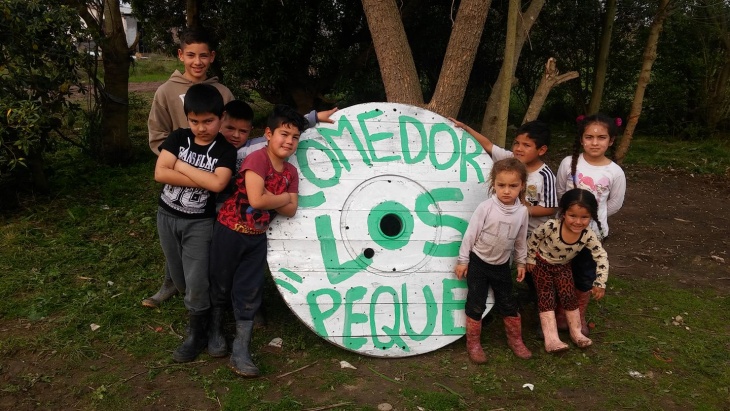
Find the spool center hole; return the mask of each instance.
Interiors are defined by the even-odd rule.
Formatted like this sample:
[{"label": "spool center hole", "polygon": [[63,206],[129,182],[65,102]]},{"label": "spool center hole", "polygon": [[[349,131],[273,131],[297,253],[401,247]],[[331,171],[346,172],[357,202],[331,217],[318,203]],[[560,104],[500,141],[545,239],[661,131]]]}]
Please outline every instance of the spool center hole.
[{"label": "spool center hole", "polygon": [[384,236],[392,238],[398,237],[403,231],[403,221],[398,215],[390,213],[392,214],[386,214],[381,218],[379,226],[381,231]]}]

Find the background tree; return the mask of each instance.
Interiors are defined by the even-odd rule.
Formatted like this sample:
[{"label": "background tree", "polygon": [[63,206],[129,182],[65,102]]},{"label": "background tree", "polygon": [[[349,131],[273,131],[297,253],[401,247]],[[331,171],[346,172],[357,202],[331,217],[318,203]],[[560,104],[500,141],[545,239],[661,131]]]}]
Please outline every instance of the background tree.
[{"label": "background tree", "polygon": [[32,186],[43,192],[49,191],[44,169],[43,154],[54,145],[54,136],[64,138],[61,129],[64,123],[73,117],[78,106],[69,102],[68,98],[74,87],[80,87],[76,69],[83,57],[76,49],[74,36],[69,33],[83,33],[76,10],[65,6],[32,0],[0,0],[0,104],[0,209],[14,202],[14,196],[6,194],[27,183],[24,177],[28,176]]},{"label": "background tree", "polygon": [[[516,69],[525,43],[533,25],[536,21],[544,5],[544,0],[536,0],[531,2],[529,8],[523,13],[519,9],[519,17],[512,21],[508,17],[506,25],[508,34],[514,30],[514,41],[505,40],[504,59],[491,93],[489,93],[482,121],[481,133],[493,138],[493,142],[501,146],[505,144],[509,110]],[[533,72],[531,77],[539,81],[541,76]],[[510,7],[518,7],[510,2]],[[506,56],[510,56],[509,61]]]},{"label": "background tree", "polygon": [[361,4],[355,0],[333,2],[325,0],[305,0],[294,2],[282,2],[278,0],[261,1],[240,1],[233,4],[221,4],[219,37],[221,42],[219,56],[225,60],[224,81],[240,99],[249,90],[253,90],[269,102],[288,104],[298,108],[301,113],[316,108],[330,108],[336,105],[381,100],[382,84],[374,75],[371,43]]},{"label": "background tree", "polygon": [[634,97],[624,133],[615,154],[615,159],[618,164],[621,164],[627,153],[642,109],[644,93],[650,80],[652,66],[657,57],[657,46],[664,22],[672,11],[670,5],[670,0],[659,0],[659,4],[657,12],[650,26],[650,32],[644,52],[642,64]]},{"label": "background tree", "polygon": [[587,114],[593,114],[599,111],[606,79],[606,74],[612,34],[617,6],[617,0],[607,0],[605,10],[603,14],[603,25],[600,40],[600,45],[598,50],[595,64],[595,68],[590,100],[588,105]]},{"label": "background tree", "polygon": [[699,113],[707,128],[710,133],[715,132],[719,124],[727,121],[730,116],[730,4],[723,2],[702,0],[697,8],[698,12],[698,18],[708,22],[706,31],[701,29],[700,33],[705,35],[698,40],[702,51],[702,64],[705,68],[702,84],[701,100]]},{"label": "background tree", "polygon": [[[543,78],[545,62],[553,56],[565,72],[577,71],[584,81],[573,81],[554,89],[547,95],[539,117],[554,124],[572,123],[577,115],[599,109],[615,117],[627,118],[636,88],[636,67],[640,66],[656,4],[633,0],[589,0],[521,1],[512,74],[502,71],[509,3],[478,0],[433,3],[422,0],[372,1],[277,0],[251,1],[197,0],[201,25],[213,28],[221,41],[217,62],[224,63],[223,80],[240,97],[253,90],[270,102],[294,104],[301,110],[392,99],[409,102],[474,123],[481,122],[484,134],[499,137],[505,133],[490,130],[501,103],[509,108],[507,122],[517,125],[523,118]],[[666,21],[663,39],[657,46],[658,55],[674,57],[657,59],[652,68],[652,88],[645,91],[642,106],[649,114],[638,126],[642,132],[700,135],[700,127],[710,129],[707,104],[717,100],[719,127],[728,127],[720,97],[726,95],[716,85],[715,79],[722,83],[723,51],[721,38],[722,24],[709,31],[708,5],[725,5],[701,0],[676,0],[682,10]],[[133,4],[144,4],[146,9],[135,13],[156,17],[143,27],[148,35],[152,26],[185,27],[187,0],[133,0]],[[388,33],[370,29],[387,25],[403,33],[397,37]],[[385,57],[390,51],[393,68],[382,73]],[[508,99],[501,98],[504,84],[511,89]]]},{"label": "background tree", "polygon": [[128,136],[128,90],[129,70],[132,50],[128,45],[121,15],[119,0],[64,0],[69,4],[74,6],[86,25],[90,35],[100,48],[103,55],[102,62],[104,70],[103,81],[99,80],[95,74],[90,76],[100,109],[100,128],[91,142],[93,152],[102,161],[109,164],[119,164],[127,162],[131,157],[131,141]]}]

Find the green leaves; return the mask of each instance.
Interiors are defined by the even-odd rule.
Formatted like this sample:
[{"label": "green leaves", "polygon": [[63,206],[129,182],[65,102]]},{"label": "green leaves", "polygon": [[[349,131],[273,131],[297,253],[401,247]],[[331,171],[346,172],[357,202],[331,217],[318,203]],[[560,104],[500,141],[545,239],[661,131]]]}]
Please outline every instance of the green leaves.
[{"label": "green leaves", "polygon": [[0,27],[4,27],[0,34],[0,132],[0,177],[18,166],[24,166],[29,155],[42,152],[50,145],[49,132],[60,124],[68,111],[76,107],[67,101],[73,85],[79,85],[77,70],[83,57],[76,49],[74,34],[79,34],[83,32],[78,15],[72,9],[55,5],[47,5],[37,1],[13,0],[0,0]]}]

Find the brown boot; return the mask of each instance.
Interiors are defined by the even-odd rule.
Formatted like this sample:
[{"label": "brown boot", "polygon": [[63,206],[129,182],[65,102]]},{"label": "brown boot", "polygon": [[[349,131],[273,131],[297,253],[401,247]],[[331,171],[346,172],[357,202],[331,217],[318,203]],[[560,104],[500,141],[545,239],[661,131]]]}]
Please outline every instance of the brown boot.
[{"label": "brown boot", "polygon": [[481,340],[481,327],[482,325],[480,320],[474,320],[467,316],[466,329],[467,351],[471,361],[476,364],[482,364],[486,362],[486,356],[482,348],[480,338]]},{"label": "brown boot", "polygon": [[528,348],[523,344],[521,329],[521,318],[519,314],[514,317],[504,317],[503,319],[505,327],[505,333],[507,337],[508,345],[517,357],[524,359],[529,359],[533,356]]},{"label": "brown boot", "polygon": [[579,348],[586,348],[592,345],[592,340],[582,334],[581,329],[580,313],[578,309],[574,310],[565,312],[569,327],[571,339]]},{"label": "brown boot", "polygon": [[578,299],[581,325],[581,331],[584,336],[588,337],[590,330],[587,323],[585,315],[589,303],[591,298],[591,291],[582,292],[576,288],[575,292]]},{"label": "brown boot", "polygon": [[545,351],[549,353],[556,353],[565,351],[569,349],[568,345],[563,342],[559,339],[554,311],[546,311],[539,314],[544,337]]}]

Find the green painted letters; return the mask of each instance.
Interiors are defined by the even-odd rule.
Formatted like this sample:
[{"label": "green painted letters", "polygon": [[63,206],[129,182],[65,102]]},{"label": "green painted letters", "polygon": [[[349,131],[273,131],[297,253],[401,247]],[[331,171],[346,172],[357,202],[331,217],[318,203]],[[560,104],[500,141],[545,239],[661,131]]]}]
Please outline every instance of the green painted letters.
[{"label": "green painted letters", "polygon": [[[425,224],[434,227],[442,226],[451,227],[460,232],[463,237],[469,222],[454,216],[431,213],[428,206],[436,207],[436,203],[440,201],[459,201],[463,200],[463,194],[459,188],[439,188],[426,193],[419,195],[416,199],[415,211],[420,220]],[[428,241],[424,245],[423,253],[437,257],[452,257],[457,256],[461,241],[456,241],[442,244],[438,244]]]},{"label": "green painted letters", "polygon": [[320,249],[327,276],[331,284],[337,284],[346,280],[358,272],[365,269],[370,265],[372,261],[361,254],[357,259],[340,263],[336,245],[336,241],[331,226],[331,217],[328,215],[320,215],[315,218],[315,225],[318,238],[320,242]]},{"label": "green painted letters", "polygon": [[[401,307],[396,290],[391,287],[385,286],[377,287],[373,293],[370,306],[370,324],[373,341],[373,345],[377,348],[386,350],[395,345],[407,353],[410,349],[400,335],[400,321]],[[382,326],[381,329],[390,339],[382,342],[378,336],[378,331],[376,322],[376,318],[388,318],[382,314],[378,316],[375,310],[377,306],[378,297],[384,293],[390,294],[393,299],[393,327]]]},{"label": "green painted letters", "polygon": [[345,312],[343,330],[343,344],[350,349],[356,350],[362,347],[367,342],[367,338],[363,337],[352,337],[352,324],[368,323],[368,319],[367,315],[360,313],[354,313],[352,309],[355,302],[361,300],[367,292],[367,288],[363,286],[350,288],[346,293],[345,300]]},{"label": "green painted letters", "polygon": [[429,286],[424,286],[423,289],[426,311],[426,325],[421,333],[417,333],[412,327],[409,317],[408,302],[408,296],[406,284],[404,283],[401,291],[403,303],[402,302],[403,312],[403,321],[406,332],[413,341],[421,341],[431,336],[435,328],[438,311],[438,307],[436,303],[434,295]]},{"label": "green painted letters", "polygon": [[457,300],[453,299],[453,289],[462,288],[462,289],[467,288],[467,284],[465,280],[449,279],[443,279],[443,295],[442,318],[442,331],[444,335],[463,335],[465,332],[465,327],[455,327],[453,311],[464,311],[465,300]]},{"label": "green painted letters", "polygon": [[[331,317],[339,308],[341,304],[341,295],[336,290],[330,289],[320,289],[309,292],[307,296],[307,302],[312,318],[316,333],[324,338],[328,337],[327,331],[324,322],[327,318]],[[326,295],[330,297],[332,301],[332,308],[323,312],[319,309],[318,297],[322,295]]]}]

